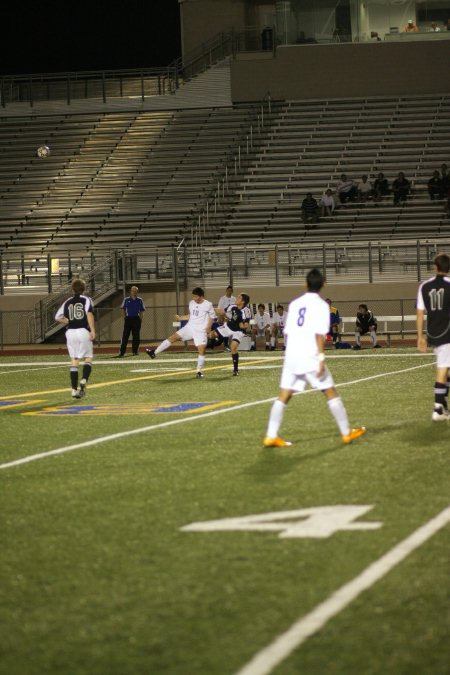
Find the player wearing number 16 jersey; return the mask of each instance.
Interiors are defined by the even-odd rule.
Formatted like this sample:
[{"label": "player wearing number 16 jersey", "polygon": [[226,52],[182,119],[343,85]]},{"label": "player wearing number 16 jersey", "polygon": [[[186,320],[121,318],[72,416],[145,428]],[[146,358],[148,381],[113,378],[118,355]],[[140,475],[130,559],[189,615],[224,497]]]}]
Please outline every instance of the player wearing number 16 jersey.
[{"label": "player wearing number 16 jersey", "polygon": [[[441,421],[450,420],[450,414],[447,401],[450,383],[450,257],[445,254],[440,254],[435,259],[436,275],[419,286],[416,305],[417,323],[417,332],[418,336],[417,345],[420,352],[427,352],[427,343],[432,346],[436,359],[436,375],[434,393],[434,410],[432,414],[432,421]],[[425,335],[424,328],[424,316],[427,312],[427,326]]]},{"label": "player wearing number 16 jersey", "polygon": [[[66,340],[68,352],[71,359],[70,375],[73,398],[82,398],[86,392],[86,386],[92,369],[93,349],[93,342],[95,338],[95,332],[92,300],[84,294],[86,286],[83,279],[75,279],[72,284],[73,296],[65,301],[58,310],[55,316],[56,321],[66,326]],[[78,390],[78,368],[80,360],[84,361],[80,387]]]},{"label": "player wearing number 16 jersey", "polygon": [[343,443],[348,444],[366,432],[365,427],[351,429],[344,405],[336,390],[332,376],[325,363],[324,347],[325,337],[329,329],[329,305],[318,295],[324,283],[322,273],[317,269],[311,269],[306,278],[308,291],[290,303],[284,332],[287,342],[278,398],[274,403],[271,409],[267,431],[263,443],[264,447],[284,447],[292,444],[277,436],[281,425],[286,407],[293,393],[303,391],[307,384],[325,394],[329,409],[337,424],[341,434]]}]

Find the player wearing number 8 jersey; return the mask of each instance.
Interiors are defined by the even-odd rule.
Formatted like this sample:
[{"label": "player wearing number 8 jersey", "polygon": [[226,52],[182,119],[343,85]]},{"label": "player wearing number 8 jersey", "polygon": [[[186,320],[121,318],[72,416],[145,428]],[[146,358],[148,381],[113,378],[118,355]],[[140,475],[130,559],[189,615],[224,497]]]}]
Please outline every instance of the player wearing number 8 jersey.
[{"label": "player wearing number 8 jersey", "polygon": [[[427,344],[432,345],[436,360],[436,375],[434,391],[434,409],[432,415],[432,421],[444,421],[450,419],[447,400],[450,385],[450,257],[445,254],[439,254],[435,259],[436,275],[419,286],[416,306],[418,339],[417,344],[419,351],[423,353],[427,351]],[[424,328],[424,316],[427,312],[427,327],[425,335]]]},{"label": "player wearing number 8 jersey", "polygon": [[[70,375],[73,398],[82,398],[86,392],[86,386],[92,369],[93,349],[93,342],[95,338],[95,332],[92,300],[84,294],[86,286],[83,279],[75,279],[72,284],[74,295],[63,303],[56,313],[55,320],[66,326],[66,340],[68,352],[71,359]],[[80,360],[84,361],[82,376],[78,390],[78,368]]]},{"label": "player wearing number 8 jersey", "polygon": [[271,409],[267,431],[263,443],[264,447],[284,447],[292,444],[280,438],[278,432],[282,422],[286,406],[294,392],[302,392],[308,383],[312,388],[321,390],[326,396],[329,409],[339,428],[343,443],[349,443],[365,433],[365,427],[351,429],[344,405],[336,390],[332,376],[325,363],[324,347],[325,337],[329,329],[329,305],[318,295],[324,283],[322,273],[317,269],[312,269],[307,276],[307,292],[290,303],[284,330],[287,342],[278,398],[274,403]]}]

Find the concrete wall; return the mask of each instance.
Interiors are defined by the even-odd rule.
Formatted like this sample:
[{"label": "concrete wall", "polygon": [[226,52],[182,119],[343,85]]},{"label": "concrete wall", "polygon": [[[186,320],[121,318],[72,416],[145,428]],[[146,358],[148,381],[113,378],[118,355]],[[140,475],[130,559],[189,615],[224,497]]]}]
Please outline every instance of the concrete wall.
[{"label": "concrete wall", "polygon": [[237,59],[231,63],[231,81],[232,101],[237,102],[262,100],[269,90],[273,99],[344,98],[348,97],[434,94],[450,91],[450,40],[437,40],[430,42],[387,43],[307,45],[278,47],[275,58],[268,60],[255,53],[254,58]]},{"label": "concrete wall", "polygon": [[[371,305],[372,301],[412,300],[416,297],[418,282],[380,283],[369,284],[355,282],[347,285],[343,284],[327,284],[322,293],[322,297],[331,297],[336,304],[343,302],[366,302]],[[144,300],[147,310],[145,314],[141,333],[143,343],[156,339],[161,339],[174,332],[173,324],[176,302],[175,291],[162,291],[151,292],[143,290],[141,294]],[[34,295],[26,297],[0,296],[0,310],[2,322],[4,344],[19,344],[17,338],[21,311],[32,309],[38,298]],[[97,333],[101,343],[119,343],[122,335],[123,321],[120,306],[124,295],[120,293],[109,299],[107,306],[99,308],[99,320],[97,324]],[[240,292],[249,293],[252,303],[265,302],[281,302],[286,304],[306,290],[300,278],[298,286],[276,287],[272,285],[252,287],[251,285],[235,286],[235,296]],[[205,285],[206,298],[216,304],[225,291],[225,286],[212,288]],[[190,289],[180,294],[180,312],[184,313],[191,298]],[[190,288],[195,286],[197,282],[192,282]],[[24,344],[25,340],[20,339],[20,343]]]},{"label": "concrete wall", "polygon": [[180,5],[180,9],[182,41],[182,50],[183,56],[188,55],[199,47],[203,43],[211,39],[221,32],[233,28],[240,28],[244,26],[246,21],[246,4],[245,0],[201,0],[184,0]]}]

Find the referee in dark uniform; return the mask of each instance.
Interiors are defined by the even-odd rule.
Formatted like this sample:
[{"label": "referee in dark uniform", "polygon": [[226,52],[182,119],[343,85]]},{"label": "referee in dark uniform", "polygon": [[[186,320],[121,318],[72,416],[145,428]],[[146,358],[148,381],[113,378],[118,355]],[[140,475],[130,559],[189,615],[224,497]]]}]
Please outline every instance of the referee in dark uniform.
[{"label": "referee in dark uniform", "polygon": [[132,351],[134,356],[138,355],[140,340],[140,332],[143,315],[145,308],[143,300],[138,296],[139,290],[137,286],[132,286],[130,290],[130,295],[123,300],[121,307],[124,318],[124,328],[118,358],[124,357],[126,350],[130,334],[132,334]]}]

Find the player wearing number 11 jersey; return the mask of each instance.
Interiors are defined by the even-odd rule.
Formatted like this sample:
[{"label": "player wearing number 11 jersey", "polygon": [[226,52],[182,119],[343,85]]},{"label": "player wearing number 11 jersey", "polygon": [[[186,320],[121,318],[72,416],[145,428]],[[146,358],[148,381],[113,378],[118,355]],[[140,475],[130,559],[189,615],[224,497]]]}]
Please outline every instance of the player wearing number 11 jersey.
[{"label": "player wearing number 11 jersey", "polygon": [[278,398],[274,403],[271,409],[267,431],[263,443],[264,447],[284,447],[292,444],[277,435],[282,422],[286,406],[294,392],[302,392],[308,383],[312,388],[321,390],[326,396],[329,409],[339,428],[343,443],[350,443],[365,433],[365,428],[350,429],[346,409],[336,390],[332,376],[325,363],[324,347],[325,337],[329,330],[329,305],[318,295],[325,281],[319,269],[312,269],[307,276],[307,292],[289,304],[284,332],[287,342]]},{"label": "player wearing number 11 jersey", "polygon": [[[93,349],[93,342],[95,338],[94,316],[92,300],[84,294],[86,286],[83,279],[75,279],[72,284],[73,297],[66,300],[58,310],[55,316],[56,321],[66,326],[66,340],[68,352],[71,359],[70,375],[73,398],[82,398],[86,392],[86,386],[92,369]],[[84,361],[80,386],[78,389],[78,368],[80,360]]]},{"label": "player wearing number 11 jersey", "polygon": [[[427,343],[432,346],[436,359],[436,375],[434,391],[434,409],[432,415],[432,421],[441,421],[450,420],[450,415],[447,402],[450,384],[450,257],[445,254],[439,254],[435,259],[436,275],[419,286],[416,306],[418,339],[417,344],[419,351],[425,353],[427,349]],[[424,316],[427,312],[427,326],[425,335],[424,328]]]}]

